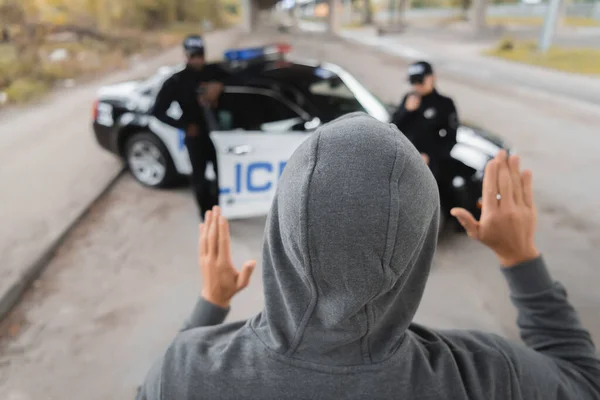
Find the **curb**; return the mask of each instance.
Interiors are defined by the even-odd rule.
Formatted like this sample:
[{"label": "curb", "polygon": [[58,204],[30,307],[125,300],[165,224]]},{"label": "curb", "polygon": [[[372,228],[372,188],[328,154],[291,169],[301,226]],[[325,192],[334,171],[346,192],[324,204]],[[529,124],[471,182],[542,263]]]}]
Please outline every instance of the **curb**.
[{"label": "curb", "polygon": [[30,264],[13,284],[4,293],[0,293],[0,322],[8,315],[19,302],[26,291],[31,285],[42,273],[54,257],[57,250],[64,242],[70,234],[89,213],[92,208],[114,187],[126,170],[123,166],[119,171],[89,203],[84,208],[80,213],[40,255],[39,257]]}]

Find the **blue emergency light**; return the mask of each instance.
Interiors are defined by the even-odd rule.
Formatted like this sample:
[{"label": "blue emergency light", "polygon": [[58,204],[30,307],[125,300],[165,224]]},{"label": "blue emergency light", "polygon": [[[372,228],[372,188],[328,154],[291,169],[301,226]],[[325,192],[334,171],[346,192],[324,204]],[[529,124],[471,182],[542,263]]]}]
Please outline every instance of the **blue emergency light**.
[{"label": "blue emergency light", "polygon": [[267,46],[241,49],[234,49],[226,51],[224,55],[225,60],[230,61],[235,61],[239,62],[256,60],[273,56],[282,55],[289,52],[291,48],[288,44],[276,44]]}]

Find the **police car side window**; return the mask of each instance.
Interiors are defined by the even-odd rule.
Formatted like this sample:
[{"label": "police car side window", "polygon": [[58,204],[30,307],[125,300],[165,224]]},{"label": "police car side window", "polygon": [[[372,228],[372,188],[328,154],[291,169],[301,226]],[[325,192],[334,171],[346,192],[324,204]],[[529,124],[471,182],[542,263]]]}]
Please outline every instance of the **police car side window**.
[{"label": "police car side window", "polygon": [[251,131],[261,130],[263,125],[274,122],[287,120],[300,117],[297,113],[281,101],[271,96],[259,93],[224,93],[219,102],[218,108],[216,112],[220,129],[224,131],[241,129]]}]

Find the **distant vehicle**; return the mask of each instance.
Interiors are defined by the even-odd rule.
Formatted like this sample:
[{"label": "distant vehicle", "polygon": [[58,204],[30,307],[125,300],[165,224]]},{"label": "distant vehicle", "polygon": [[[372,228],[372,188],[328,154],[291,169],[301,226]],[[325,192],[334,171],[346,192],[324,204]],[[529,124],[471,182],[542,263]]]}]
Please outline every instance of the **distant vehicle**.
[{"label": "distant vehicle", "polygon": [[[286,56],[290,46],[279,45],[258,48],[227,51],[223,65],[235,73],[237,83],[226,86],[217,109],[209,112],[212,138],[218,150],[221,202],[224,214],[231,219],[263,215],[267,213],[274,195],[278,179],[292,153],[320,125],[350,112],[363,111],[383,122],[391,121],[392,107],[384,104],[353,76],[342,68],[334,64],[308,60],[293,60]],[[150,187],[163,187],[172,184],[178,176],[191,174],[190,160],[184,144],[184,133],[161,122],[148,114],[163,82],[172,74],[184,66],[162,67],[156,74],[145,80],[127,82],[102,88],[94,107],[93,128],[99,145],[122,158],[138,182]],[[457,136],[458,143],[451,152],[452,162],[442,193],[442,203],[446,213],[451,207],[460,206],[477,213],[481,195],[481,184],[485,165],[503,146],[502,141],[476,128],[461,126]],[[175,102],[169,111],[174,118],[179,118],[181,111]]]}]

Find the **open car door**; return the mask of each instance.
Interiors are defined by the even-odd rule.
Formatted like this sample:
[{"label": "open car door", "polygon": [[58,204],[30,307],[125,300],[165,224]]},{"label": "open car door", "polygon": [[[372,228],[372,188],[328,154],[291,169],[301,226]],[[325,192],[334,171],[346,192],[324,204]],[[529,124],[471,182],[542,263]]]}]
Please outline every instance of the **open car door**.
[{"label": "open car door", "polygon": [[212,132],[211,136],[217,149],[220,192],[220,203],[223,215],[230,219],[245,218],[266,215],[271,207],[278,181],[287,161],[300,144],[309,137],[306,122],[310,118],[304,111],[272,90],[246,87],[226,87],[216,112],[218,130]]}]

